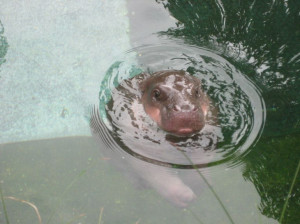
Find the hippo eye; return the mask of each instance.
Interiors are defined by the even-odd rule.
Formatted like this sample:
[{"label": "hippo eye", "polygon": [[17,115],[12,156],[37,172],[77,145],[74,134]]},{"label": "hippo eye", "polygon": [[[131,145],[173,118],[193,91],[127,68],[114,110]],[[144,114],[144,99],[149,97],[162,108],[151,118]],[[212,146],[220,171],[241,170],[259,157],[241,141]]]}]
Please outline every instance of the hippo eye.
[{"label": "hippo eye", "polygon": [[161,93],[158,89],[154,89],[156,90],[153,90],[153,96],[157,99],[160,97]]}]

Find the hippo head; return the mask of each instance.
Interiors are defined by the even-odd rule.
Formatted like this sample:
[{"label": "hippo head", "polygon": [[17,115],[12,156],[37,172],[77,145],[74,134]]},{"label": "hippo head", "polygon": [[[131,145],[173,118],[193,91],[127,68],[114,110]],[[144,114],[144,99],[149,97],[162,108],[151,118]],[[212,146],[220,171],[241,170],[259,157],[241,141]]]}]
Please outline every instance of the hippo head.
[{"label": "hippo head", "polygon": [[157,123],[160,128],[169,133],[178,136],[188,136],[198,132],[205,126],[205,118],[208,108],[208,100],[201,88],[201,84],[200,80],[184,71],[172,70],[170,71],[163,71],[155,73],[147,79],[141,82],[140,86],[141,92],[141,101],[147,114]]}]

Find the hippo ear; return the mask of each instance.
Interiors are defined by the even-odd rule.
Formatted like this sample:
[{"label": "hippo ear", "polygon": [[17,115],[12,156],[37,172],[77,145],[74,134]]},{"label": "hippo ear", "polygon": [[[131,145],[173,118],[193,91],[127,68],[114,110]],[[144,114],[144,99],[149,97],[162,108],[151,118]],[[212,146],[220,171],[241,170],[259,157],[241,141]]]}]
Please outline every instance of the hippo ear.
[{"label": "hippo ear", "polygon": [[147,78],[149,75],[150,74],[143,73],[139,75],[138,75],[140,80],[139,85],[140,90],[142,94],[144,93],[148,85]]},{"label": "hippo ear", "polygon": [[192,76],[198,84],[198,85],[202,86],[202,81],[200,80],[201,79],[195,76]]}]

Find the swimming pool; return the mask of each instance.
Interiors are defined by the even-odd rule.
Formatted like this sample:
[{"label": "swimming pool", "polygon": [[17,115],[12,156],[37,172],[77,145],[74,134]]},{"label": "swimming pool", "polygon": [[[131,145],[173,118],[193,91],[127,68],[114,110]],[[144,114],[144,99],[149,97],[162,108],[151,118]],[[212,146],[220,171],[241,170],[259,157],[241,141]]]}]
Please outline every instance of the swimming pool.
[{"label": "swimming pool", "polygon": [[[260,223],[296,223],[299,218],[299,181],[295,181],[284,215],[282,211],[291,187],[300,158],[299,144],[300,124],[299,72],[300,67],[299,24],[299,4],[294,1],[245,1],[241,2],[160,0],[154,1],[139,0],[93,1],[83,1],[71,2],[30,0],[23,4],[18,1],[3,1],[0,11],[1,28],[0,61],[0,131],[0,176],[3,205],[0,210],[0,223],[13,223],[35,223],[38,219],[35,210],[25,202],[33,203],[38,209],[43,223],[129,223],[233,223]],[[154,70],[165,63],[158,63],[155,55],[159,50],[162,59],[174,67],[189,62],[190,71],[203,70],[201,65],[211,66],[212,71],[228,64],[249,81],[263,102],[262,113],[256,113],[259,108],[249,108],[244,111],[253,111],[253,115],[264,114],[262,121],[251,119],[262,123],[255,137],[241,155],[204,168],[203,173],[207,175],[211,185],[225,207],[227,214],[215,196],[205,184],[200,183],[201,177],[193,182],[204,186],[196,200],[185,209],[177,208],[158,195],[153,189],[141,186],[122,174],[111,165],[111,158],[105,157],[100,150],[106,145],[93,142],[85,116],[87,106],[97,101],[101,82],[110,66],[124,56],[129,63],[141,65]],[[181,49],[185,49],[185,58],[180,51],[176,61],[167,59]],[[127,50],[135,52],[136,58],[125,55]],[[244,91],[242,81],[236,81],[240,89]],[[249,91],[246,97],[253,99],[253,92]],[[220,81],[221,74],[214,81]],[[233,95],[237,100],[241,95]],[[207,84],[208,90],[213,84]],[[221,98],[215,97],[216,103]],[[193,51],[193,59],[189,53]]]}]

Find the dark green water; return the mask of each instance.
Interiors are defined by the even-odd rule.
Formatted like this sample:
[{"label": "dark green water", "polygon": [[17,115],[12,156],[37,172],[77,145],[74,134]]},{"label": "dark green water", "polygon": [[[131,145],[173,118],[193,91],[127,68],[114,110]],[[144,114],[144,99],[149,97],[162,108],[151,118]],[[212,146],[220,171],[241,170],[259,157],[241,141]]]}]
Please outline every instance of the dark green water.
[{"label": "dark green water", "polygon": [[[226,166],[217,167],[211,177],[213,186],[224,202],[235,223],[275,223],[279,221],[300,157],[300,0],[287,1],[270,0],[254,1],[168,0],[143,2],[151,12],[148,16],[145,10],[140,18],[137,10],[141,9],[136,1],[130,0],[128,5],[132,28],[130,35],[133,46],[145,43],[143,39],[148,33],[155,32],[154,36],[162,38],[175,38],[197,46],[216,51],[247,76],[260,90],[266,105],[266,119],[263,131],[259,140],[239,162],[240,166],[233,168]],[[189,210],[180,210],[172,206],[150,189],[136,190],[129,181],[109,166],[109,160],[101,155],[99,148],[91,138],[77,137],[0,145],[0,183],[4,197],[11,196],[34,203],[38,208],[44,223],[99,223],[100,208],[104,208],[102,222],[108,223],[230,223],[207,188],[197,202],[191,206]],[[5,198],[5,204],[10,223],[38,223],[33,209],[25,204]],[[290,224],[298,223],[300,219],[300,184],[298,175],[287,206],[282,222]],[[5,37],[5,27],[0,25],[0,66],[4,63],[10,40]],[[0,223],[7,223],[3,206],[0,205]],[[157,12],[163,13],[153,16],[164,20],[153,22],[151,14]],[[174,16],[176,25],[171,25],[173,20],[164,16],[168,14]],[[157,29],[149,26],[152,22],[162,25]],[[132,11],[136,12],[133,17]]]},{"label": "dark green water", "polygon": [[[250,79],[260,88],[267,107],[267,117],[265,127],[260,140],[244,160],[245,166],[243,174],[244,178],[253,182],[261,198],[259,209],[266,216],[279,220],[284,202],[289,190],[295,171],[300,160],[300,60],[300,1],[295,1],[210,1],[170,1],[158,1],[179,21],[176,27],[160,33],[169,37],[181,38],[188,42],[201,46],[208,46],[221,51],[223,56],[247,74]],[[300,185],[298,176],[298,181],[294,187],[283,223],[297,223],[300,218],[299,214],[300,204]]]}]

